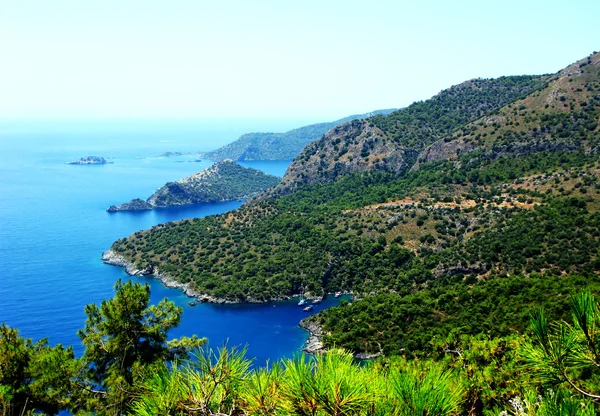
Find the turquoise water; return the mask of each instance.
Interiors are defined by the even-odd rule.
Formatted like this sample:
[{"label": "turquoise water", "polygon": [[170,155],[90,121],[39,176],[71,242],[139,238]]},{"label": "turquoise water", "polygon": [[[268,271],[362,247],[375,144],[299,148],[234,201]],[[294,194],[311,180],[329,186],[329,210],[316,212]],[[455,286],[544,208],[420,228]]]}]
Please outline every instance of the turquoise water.
[{"label": "turquoise water", "polygon": [[[162,222],[222,213],[239,207],[238,201],[156,210],[138,213],[122,212],[109,214],[105,211],[108,206],[138,197],[146,198],[158,187],[209,166],[213,161],[193,162],[196,158],[190,156],[172,157],[152,157],[168,151],[184,152],[214,149],[233,140],[245,132],[270,130],[281,131],[301,125],[293,122],[221,122],[124,123],[0,123],[0,321],[19,329],[22,335],[37,340],[47,336],[51,344],[73,345],[79,355],[83,351],[76,333],[84,324],[84,305],[112,297],[114,282],[118,279],[130,279],[121,268],[104,265],[99,256],[117,239]],[[184,308],[181,325],[171,333],[174,337],[194,334],[208,338],[211,345],[248,346],[248,356],[256,359],[257,364],[290,356],[302,347],[307,334],[296,326],[307,314],[293,302],[273,304],[228,306],[203,304],[193,307],[186,305],[189,300],[180,290],[164,288],[158,281],[148,278],[133,278],[150,283],[153,303],[167,297]],[[290,161],[246,162],[244,165],[282,176]],[[71,166],[64,163],[89,154],[111,158],[111,165]],[[329,299],[314,311],[338,302]]]}]

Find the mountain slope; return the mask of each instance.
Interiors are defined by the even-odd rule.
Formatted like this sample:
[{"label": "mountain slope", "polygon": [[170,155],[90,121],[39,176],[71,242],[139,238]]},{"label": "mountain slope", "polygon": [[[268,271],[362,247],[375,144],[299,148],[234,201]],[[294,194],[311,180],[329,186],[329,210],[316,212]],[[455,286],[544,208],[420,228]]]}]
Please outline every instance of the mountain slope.
[{"label": "mountain slope", "polygon": [[165,207],[201,203],[207,203],[245,198],[265,190],[279,183],[280,179],[274,176],[265,174],[259,170],[243,167],[230,160],[226,160],[214,164],[209,168],[187,177],[174,182],[169,182],[159,189],[145,201],[138,199],[117,206],[113,205],[107,210],[111,212],[133,210],[146,210],[158,207]]},{"label": "mountain slope", "polygon": [[349,121],[357,119],[361,119],[377,115],[387,115],[395,109],[386,109],[358,115],[353,115],[331,122],[314,124],[294,129],[284,133],[250,133],[242,135],[238,140],[214,151],[199,154],[203,157],[215,160],[231,159],[240,161],[245,160],[290,160],[296,157],[306,145],[320,137],[332,128]]},{"label": "mountain slope", "polygon": [[[410,132],[437,131],[414,142],[415,133],[393,132],[395,123],[360,121],[339,127],[319,141],[333,147],[333,133],[346,138],[355,149],[369,138],[352,135],[356,128],[370,129],[391,152],[421,149],[413,166],[404,158],[400,169],[350,169],[332,178],[323,175],[314,181],[300,180],[275,197],[264,197],[234,212],[206,218],[162,225],[115,242],[110,252],[144,273],[167,275],[196,292],[231,301],[261,301],[277,299],[302,292],[316,297],[331,291],[350,291],[363,299],[351,306],[334,309],[316,318],[326,331],[324,341],[364,352],[399,352],[404,348],[428,348],[424,336],[433,322],[439,323],[438,337],[453,329],[449,322],[459,323],[466,333],[481,331],[484,325],[468,325],[459,310],[462,300],[474,295],[484,314],[492,300],[482,298],[486,286],[509,298],[530,279],[541,279],[531,285],[558,298],[579,279],[567,277],[578,273],[585,281],[597,282],[600,270],[600,156],[598,151],[600,107],[595,104],[600,98],[600,54],[595,54],[552,77],[528,77],[535,84],[528,96],[495,109],[499,96],[474,90],[480,102],[465,100],[465,94],[452,94],[437,107],[458,124],[445,126],[444,117],[411,118]],[[515,322],[498,331],[522,330],[528,312],[539,303],[535,296],[516,299],[512,305],[525,311],[517,318],[506,308],[494,308],[497,319]],[[457,109],[467,102],[470,115],[488,107],[493,111],[474,121]],[[386,332],[389,327],[400,328],[404,340]],[[336,153],[322,152],[324,164],[334,160]],[[484,121],[499,115],[506,117],[496,125]],[[443,156],[433,157],[432,149],[437,146],[444,149]],[[467,151],[451,144],[476,143]],[[555,104],[546,101],[558,90]],[[519,88],[510,87],[511,94],[517,95]],[[501,283],[510,276],[510,284]]]},{"label": "mountain slope", "polygon": [[364,120],[349,122],[330,131],[321,139],[308,145],[290,166],[282,182],[272,193],[286,193],[301,184],[330,182],[343,175],[373,171],[384,171],[401,174],[411,167],[419,153],[424,147],[447,135],[461,125],[476,119],[545,85],[548,76],[513,76],[494,79],[477,79],[468,81],[443,91],[427,101],[415,103],[404,109],[398,110],[386,116],[377,116]]},{"label": "mountain slope", "polygon": [[495,112],[463,127],[446,138],[431,145],[420,156],[415,169],[424,163],[435,161],[455,159],[462,155],[477,153],[476,157],[520,156],[542,151],[580,151],[586,153],[597,152],[599,143],[597,135],[600,82],[600,54],[597,53],[577,62],[561,71],[550,79],[548,86]]}]

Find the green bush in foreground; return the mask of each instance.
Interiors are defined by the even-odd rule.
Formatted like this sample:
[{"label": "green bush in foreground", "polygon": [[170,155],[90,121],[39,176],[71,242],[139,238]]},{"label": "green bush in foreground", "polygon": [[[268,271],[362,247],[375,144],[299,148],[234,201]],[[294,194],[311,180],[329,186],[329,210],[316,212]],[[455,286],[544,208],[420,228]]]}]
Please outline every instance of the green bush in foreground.
[{"label": "green bush in foreground", "polygon": [[215,351],[201,345],[204,340],[192,339],[166,341],[167,331],[178,324],[180,310],[165,300],[155,307],[148,304],[148,287],[138,284],[117,282],[115,297],[98,305],[87,306],[88,321],[80,333],[86,346],[84,357],[74,358],[71,348],[49,347],[44,340],[36,344],[19,336],[17,330],[0,325],[0,416],[55,414],[66,409],[74,414],[121,415],[303,415],[505,415],[535,416],[595,414],[600,397],[599,356],[600,312],[598,304],[588,290],[572,299],[573,323],[549,324],[543,313],[534,313],[532,321],[533,340],[521,335],[498,338],[449,334],[447,338],[432,340],[432,351],[426,355],[406,357],[384,357],[370,363],[357,363],[350,352],[334,348],[324,355],[300,356],[252,370],[252,361],[245,358],[245,351],[223,347]]}]

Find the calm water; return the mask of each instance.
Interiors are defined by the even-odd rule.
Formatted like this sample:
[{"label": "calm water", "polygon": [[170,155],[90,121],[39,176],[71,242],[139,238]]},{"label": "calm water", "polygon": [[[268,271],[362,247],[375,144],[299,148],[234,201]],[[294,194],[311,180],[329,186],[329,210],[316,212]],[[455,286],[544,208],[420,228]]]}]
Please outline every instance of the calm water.
[{"label": "calm water", "polygon": [[[222,213],[237,208],[241,202],[216,203],[138,213],[106,213],[107,206],[139,197],[146,198],[158,187],[209,166],[212,161],[193,162],[193,157],[151,157],[169,151],[194,151],[214,149],[237,138],[240,134],[251,131],[281,131],[301,125],[296,122],[251,122],[128,123],[27,123],[0,124],[0,321],[19,329],[22,335],[37,340],[47,336],[51,344],[60,343],[73,345],[78,355],[83,351],[76,333],[84,324],[84,305],[112,297],[114,281],[129,278],[122,269],[102,264],[99,257],[116,239],[163,222]],[[296,326],[307,314],[293,302],[273,304],[224,306],[203,304],[193,307],[186,305],[189,300],[180,290],[167,289],[151,278],[134,278],[151,284],[153,303],[167,297],[184,308],[181,325],[173,331],[172,336],[197,334],[208,338],[211,345],[248,345],[248,354],[259,364],[291,355],[303,345],[307,334]],[[244,164],[282,177],[290,161],[247,162]],[[112,158],[112,164],[92,166],[71,166],[64,163],[89,154]],[[330,298],[319,309],[338,302]]]}]

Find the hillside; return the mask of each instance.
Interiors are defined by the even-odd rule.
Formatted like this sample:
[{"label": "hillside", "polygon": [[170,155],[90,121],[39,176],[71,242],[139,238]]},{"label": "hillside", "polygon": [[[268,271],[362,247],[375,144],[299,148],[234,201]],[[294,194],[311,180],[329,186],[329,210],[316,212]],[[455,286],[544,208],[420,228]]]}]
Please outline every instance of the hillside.
[{"label": "hillside", "polygon": [[117,206],[113,205],[107,210],[111,212],[133,210],[146,210],[158,207],[164,207],[242,199],[256,194],[278,184],[280,179],[274,176],[265,174],[259,170],[243,167],[230,160],[226,160],[215,164],[207,169],[177,181],[168,183],[161,187],[145,201],[138,199]]},{"label": "hillside", "polygon": [[373,111],[365,114],[353,115],[334,121],[309,125],[288,131],[284,133],[250,133],[242,135],[238,140],[212,152],[200,153],[200,156],[214,160],[220,160],[229,159],[241,161],[246,160],[290,160],[295,158],[307,144],[319,138],[329,130],[339,125],[352,120],[365,118],[377,115],[387,115],[395,109]]},{"label": "hillside", "polygon": [[[552,76],[507,78],[469,82],[441,93],[431,100],[408,107],[413,115],[399,111],[389,116],[347,123],[307,148],[293,163],[297,167],[319,158],[324,166],[316,180],[296,179],[290,167],[286,191],[271,197],[265,197],[225,215],[161,225],[115,242],[110,251],[141,273],[167,275],[197,292],[232,301],[266,301],[303,292],[314,297],[338,290],[352,292],[362,300],[320,313],[314,321],[324,329],[324,344],[343,346],[358,352],[394,354],[431,349],[431,336],[442,337],[452,332],[472,334],[484,332],[494,336],[524,329],[530,309],[543,303],[551,306],[552,317],[564,318],[567,308],[560,298],[583,282],[597,285],[600,269],[600,167],[598,150],[600,110],[600,54],[595,54]],[[334,136],[346,137],[353,152],[378,139],[372,150],[381,144],[384,169],[370,163],[370,152],[358,168],[351,167],[332,176],[323,173],[336,163]],[[468,299],[481,316],[493,316],[475,320],[461,307]],[[438,115],[432,109],[442,111],[449,121]],[[557,94],[556,103],[546,101]]]},{"label": "hillside", "polygon": [[514,76],[495,79],[478,79],[467,81],[443,91],[429,100],[414,103],[408,107],[394,112],[387,116],[380,115],[363,120],[352,121],[329,131],[323,138],[308,145],[290,166],[281,184],[273,192],[279,194],[289,192],[299,185],[309,183],[326,183],[344,175],[374,171],[392,172],[396,174],[401,174],[411,167],[424,147],[442,138],[467,122],[474,120],[543,86],[547,80],[548,76]]}]

